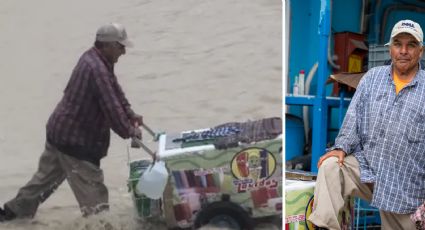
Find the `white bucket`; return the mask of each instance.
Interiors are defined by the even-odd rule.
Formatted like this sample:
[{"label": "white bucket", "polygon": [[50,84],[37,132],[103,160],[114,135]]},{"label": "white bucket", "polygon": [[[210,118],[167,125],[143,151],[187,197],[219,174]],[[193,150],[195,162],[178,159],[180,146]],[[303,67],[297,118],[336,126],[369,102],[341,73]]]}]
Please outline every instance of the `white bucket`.
[{"label": "white bucket", "polygon": [[137,192],[144,194],[148,197],[152,199],[157,199],[161,198],[165,188],[168,178],[168,172],[163,161],[158,161],[151,165],[144,171],[139,180],[137,186]]}]

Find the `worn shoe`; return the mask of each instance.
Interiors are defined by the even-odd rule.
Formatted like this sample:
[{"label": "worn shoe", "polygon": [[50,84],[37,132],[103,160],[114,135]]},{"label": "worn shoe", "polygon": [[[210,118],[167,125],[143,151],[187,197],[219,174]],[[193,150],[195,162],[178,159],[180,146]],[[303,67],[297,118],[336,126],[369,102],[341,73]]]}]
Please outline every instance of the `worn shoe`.
[{"label": "worn shoe", "polygon": [[13,213],[5,204],[4,209],[0,208],[0,222],[9,221],[15,219],[17,217],[15,213]]},{"label": "worn shoe", "polygon": [[0,210],[0,222],[4,222],[5,220],[6,213],[5,212],[1,207]]}]

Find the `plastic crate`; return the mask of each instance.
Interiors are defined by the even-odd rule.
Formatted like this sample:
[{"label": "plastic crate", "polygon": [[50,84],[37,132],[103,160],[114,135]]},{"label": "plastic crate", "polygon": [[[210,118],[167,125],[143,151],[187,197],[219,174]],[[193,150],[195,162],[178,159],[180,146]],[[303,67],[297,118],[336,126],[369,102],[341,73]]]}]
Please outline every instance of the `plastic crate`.
[{"label": "plastic crate", "polygon": [[381,66],[387,64],[389,61],[390,63],[389,47],[388,46],[373,44],[371,45],[369,45],[368,62],[368,69],[370,69],[377,66]]},{"label": "plastic crate", "polygon": [[371,206],[370,206],[368,202],[363,200],[359,198],[356,198],[355,203],[355,223],[354,229],[360,230],[361,229],[365,230],[368,229],[373,228],[377,226],[379,227],[381,225],[381,221],[379,211],[378,209]]},{"label": "plastic crate", "polygon": [[[389,54],[389,47],[384,45],[372,44],[370,46],[369,44],[368,64],[368,69],[370,69],[377,66],[388,65],[391,63],[391,58]],[[423,55],[421,61],[422,68],[424,68],[425,66],[425,55]]]},{"label": "plastic crate", "polygon": [[127,182],[128,184],[129,192],[131,192],[133,203],[134,201],[136,211],[137,213],[137,217],[143,220],[149,218],[159,218],[162,212],[161,207],[161,199],[151,199],[144,195],[138,192],[136,187],[140,177],[143,173],[149,166],[152,162],[149,160],[138,160],[130,163],[130,176]]}]

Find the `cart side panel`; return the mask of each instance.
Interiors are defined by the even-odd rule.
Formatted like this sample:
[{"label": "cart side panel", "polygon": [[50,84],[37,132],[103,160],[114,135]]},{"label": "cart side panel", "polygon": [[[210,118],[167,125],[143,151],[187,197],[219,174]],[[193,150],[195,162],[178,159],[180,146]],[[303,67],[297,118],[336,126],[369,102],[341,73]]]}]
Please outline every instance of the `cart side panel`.
[{"label": "cart side panel", "polygon": [[281,155],[282,143],[280,138],[275,140],[264,141],[249,145],[221,150],[216,149],[200,152],[190,152],[171,157],[164,159],[170,172],[170,186],[172,189],[172,198],[164,196],[164,200],[172,201],[173,205],[174,217],[180,227],[187,227],[192,225],[197,213],[204,207],[213,202],[222,200],[223,195],[228,196],[232,202],[238,204],[254,218],[281,214],[282,206],[282,157]]}]

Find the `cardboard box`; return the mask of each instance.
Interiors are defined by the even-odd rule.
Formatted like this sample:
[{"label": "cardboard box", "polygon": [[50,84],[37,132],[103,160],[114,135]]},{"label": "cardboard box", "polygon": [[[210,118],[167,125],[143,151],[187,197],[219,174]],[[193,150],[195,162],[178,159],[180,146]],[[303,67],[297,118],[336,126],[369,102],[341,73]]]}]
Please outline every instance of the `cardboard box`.
[{"label": "cardboard box", "polygon": [[327,82],[328,83],[333,81],[346,85],[355,89],[364,75],[365,73],[366,72],[363,72],[359,73],[339,73],[330,75],[330,77]]}]

